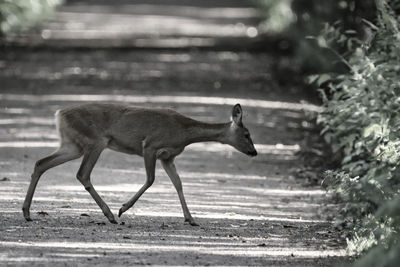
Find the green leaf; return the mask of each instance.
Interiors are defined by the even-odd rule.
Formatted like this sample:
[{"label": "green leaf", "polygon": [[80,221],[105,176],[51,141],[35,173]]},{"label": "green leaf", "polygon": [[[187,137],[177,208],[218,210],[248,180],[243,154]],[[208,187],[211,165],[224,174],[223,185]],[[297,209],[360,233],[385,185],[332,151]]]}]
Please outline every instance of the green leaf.
[{"label": "green leaf", "polygon": [[331,76],[328,74],[324,74],[320,75],[317,81],[317,85],[320,86],[324,83],[330,80],[331,80]]},{"label": "green leaf", "polygon": [[322,36],[318,36],[317,39],[317,43],[319,47],[324,48],[328,48],[328,45],[326,39]]},{"label": "green leaf", "polygon": [[369,126],[364,130],[363,135],[364,138],[369,137],[372,135],[372,137],[376,137],[378,135],[382,133],[382,127],[378,124],[373,124]]}]

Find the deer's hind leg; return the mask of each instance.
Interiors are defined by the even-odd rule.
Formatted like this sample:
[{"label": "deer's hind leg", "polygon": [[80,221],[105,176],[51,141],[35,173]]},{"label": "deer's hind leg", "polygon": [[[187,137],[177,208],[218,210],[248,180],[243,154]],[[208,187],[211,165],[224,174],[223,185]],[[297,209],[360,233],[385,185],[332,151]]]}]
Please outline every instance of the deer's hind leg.
[{"label": "deer's hind leg", "polygon": [[119,211],[118,216],[119,218],[126,211],[133,206],[136,202],[149,187],[154,183],[155,178],[156,156],[156,152],[150,149],[144,149],[144,153],[143,154],[146,172],[146,180],[144,184],[134,196],[127,202],[123,204]]},{"label": "deer's hind leg", "polygon": [[79,158],[82,154],[81,150],[75,144],[71,143],[62,143],[59,149],[58,149],[52,154],[44,158],[43,158],[36,162],[34,170],[31,176],[31,180],[24,203],[22,208],[24,217],[27,221],[31,221],[30,214],[30,208],[33,196],[38,182],[43,173],[49,169],[64,163],[71,160]]},{"label": "deer's hind leg", "polygon": [[82,184],[92,197],[101,209],[110,222],[115,224],[117,223],[113,215],[108,206],[102,199],[94,188],[90,180],[90,176],[93,168],[97,161],[101,153],[104,148],[102,147],[93,147],[86,149],[80,168],[77,174],[77,178]]}]

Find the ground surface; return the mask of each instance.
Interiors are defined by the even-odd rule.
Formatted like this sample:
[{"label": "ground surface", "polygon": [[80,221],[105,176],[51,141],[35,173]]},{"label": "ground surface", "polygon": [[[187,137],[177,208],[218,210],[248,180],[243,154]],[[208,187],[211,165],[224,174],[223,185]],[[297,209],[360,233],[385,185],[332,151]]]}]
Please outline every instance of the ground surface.
[{"label": "ground surface", "polygon": [[[325,209],[334,210],[334,206],[326,203],[326,194],[320,187],[305,185],[305,180],[296,178],[296,170],[305,166],[298,153],[304,146],[306,138],[316,134],[306,120],[303,110],[314,111],[319,109],[311,104],[300,104],[301,100],[311,101],[300,87],[283,86],[274,75],[276,68],[283,59],[271,54],[221,51],[172,50],[110,49],[56,49],[50,48],[32,49],[8,47],[1,55],[0,62],[0,126],[0,265],[62,266],[67,265],[131,266],[136,265],[251,265],[278,266],[330,266],[345,261],[343,246],[340,235],[326,218],[332,217]],[[37,188],[31,210],[33,222],[23,220],[21,209],[35,161],[52,152],[58,144],[52,115],[57,109],[86,101],[114,101],[149,107],[168,107],[199,120],[221,122],[229,120],[231,105],[240,102],[244,109],[244,123],[249,128],[259,153],[258,157],[250,158],[226,146],[210,143],[190,145],[176,160],[189,208],[200,226],[194,227],[185,224],[176,192],[161,166],[157,165],[156,182],[131,209],[118,219],[119,225],[110,224],[90,196],[75,178],[80,162],[76,160],[50,170],[44,174]],[[144,183],[144,165],[140,157],[104,151],[92,174],[94,186],[116,215],[119,209]],[[208,2],[197,1],[203,13],[194,12],[182,1],[177,1],[175,6],[185,7],[188,14],[200,16],[200,23],[206,13],[219,23],[233,25],[227,18],[218,18]],[[96,14],[101,6],[97,1],[73,2],[59,12],[81,10],[78,5],[86,5],[86,10]],[[63,17],[42,27],[61,29]],[[77,32],[66,46],[82,42]],[[220,1],[228,6],[243,8],[237,1]],[[254,18],[242,21],[239,17],[239,28],[258,20]],[[116,6],[113,12],[120,13],[130,9]],[[142,6],[142,20],[151,6]],[[111,12],[104,0],[102,12]],[[179,21],[178,26],[170,29],[184,28],[185,22]],[[205,31],[202,38],[212,38]],[[181,32],[180,40],[189,34]]]}]

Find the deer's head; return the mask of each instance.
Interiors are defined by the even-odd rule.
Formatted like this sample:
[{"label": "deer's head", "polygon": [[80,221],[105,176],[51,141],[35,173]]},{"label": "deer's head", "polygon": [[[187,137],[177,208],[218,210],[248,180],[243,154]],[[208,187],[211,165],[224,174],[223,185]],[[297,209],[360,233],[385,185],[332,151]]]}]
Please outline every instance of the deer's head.
[{"label": "deer's head", "polygon": [[241,152],[249,156],[253,157],[257,155],[257,152],[255,148],[248,129],[244,126],[242,120],[243,112],[240,104],[236,104],[232,110],[231,121],[231,125],[229,131],[228,139],[228,143]]}]

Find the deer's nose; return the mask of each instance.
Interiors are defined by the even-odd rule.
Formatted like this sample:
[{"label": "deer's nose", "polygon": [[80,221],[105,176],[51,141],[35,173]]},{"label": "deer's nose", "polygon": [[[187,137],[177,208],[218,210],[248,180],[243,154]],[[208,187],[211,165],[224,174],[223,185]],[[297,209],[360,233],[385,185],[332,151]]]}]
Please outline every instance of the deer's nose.
[{"label": "deer's nose", "polygon": [[256,154],[258,154],[256,150],[252,150],[254,151],[250,151],[248,154],[248,155],[253,157],[256,156],[258,155]]}]

